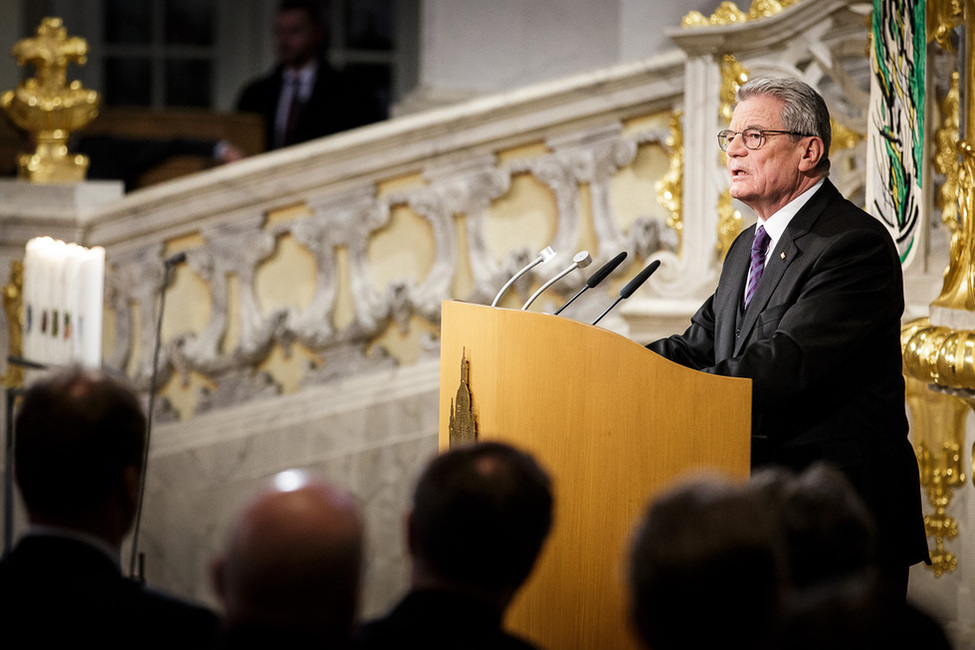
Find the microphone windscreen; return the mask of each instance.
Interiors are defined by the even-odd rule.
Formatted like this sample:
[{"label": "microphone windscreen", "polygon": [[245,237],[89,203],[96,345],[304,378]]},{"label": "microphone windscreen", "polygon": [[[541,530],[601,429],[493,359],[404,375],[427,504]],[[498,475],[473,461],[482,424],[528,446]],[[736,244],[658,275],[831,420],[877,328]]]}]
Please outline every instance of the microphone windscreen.
[{"label": "microphone windscreen", "polygon": [[590,289],[594,288],[599,284],[622,263],[627,256],[627,252],[623,251],[601,267],[586,280],[586,284]]},{"label": "microphone windscreen", "polygon": [[657,269],[660,265],[660,260],[654,260],[626,285],[620,292],[620,297],[624,299],[629,298]]},{"label": "microphone windscreen", "polygon": [[187,252],[179,252],[164,260],[164,266],[171,267],[182,263],[186,260],[187,256]]}]

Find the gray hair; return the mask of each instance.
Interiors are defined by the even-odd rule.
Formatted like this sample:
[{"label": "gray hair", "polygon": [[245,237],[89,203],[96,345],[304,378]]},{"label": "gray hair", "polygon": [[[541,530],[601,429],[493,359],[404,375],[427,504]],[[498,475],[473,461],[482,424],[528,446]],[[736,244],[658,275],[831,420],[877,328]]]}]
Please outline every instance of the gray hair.
[{"label": "gray hair", "polygon": [[[825,150],[824,155],[816,169],[824,175],[828,175],[830,167],[829,153],[831,144],[831,128],[829,111],[823,98],[814,88],[802,81],[787,77],[758,77],[748,81],[737,90],[736,101],[739,103],[757,96],[774,97],[784,104],[781,115],[783,129],[817,136],[823,141]],[[799,136],[791,136],[795,142]]]}]

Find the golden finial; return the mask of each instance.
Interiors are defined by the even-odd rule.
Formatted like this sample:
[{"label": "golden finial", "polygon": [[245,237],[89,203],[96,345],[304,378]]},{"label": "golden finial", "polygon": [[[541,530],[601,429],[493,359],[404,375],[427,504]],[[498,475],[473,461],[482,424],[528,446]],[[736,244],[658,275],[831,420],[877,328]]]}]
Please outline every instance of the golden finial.
[{"label": "golden finial", "polygon": [[37,75],[22,82],[16,89],[5,92],[0,98],[0,104],[17,126],[30,133],[37,145],[34,154],[22,154],[19,159],[19,177],[38,183],[75,182],[84,180],[89,160],[83,155],[69,155],[67,144],[70,133],[84,127],[98,115],[99,97],[97,92],[83,88],[79,81],[67,82],[67,67],[70,63],[85,64],[88,45],[83,38],[68,36],[60,18],[43,18],[34,38],[21,39],[12,49],[12,54],[21,66],[29,63],[34,66]]}]

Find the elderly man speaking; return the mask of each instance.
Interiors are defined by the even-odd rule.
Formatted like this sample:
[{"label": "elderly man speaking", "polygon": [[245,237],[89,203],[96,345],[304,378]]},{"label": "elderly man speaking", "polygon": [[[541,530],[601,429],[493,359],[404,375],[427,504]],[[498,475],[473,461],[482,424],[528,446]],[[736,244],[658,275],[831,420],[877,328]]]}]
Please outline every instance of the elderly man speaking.
[{"label": "elderly man speaking", "polygon": [[779,464],[800,471],[818,459],[827,461],[844,470],[866,502],[876,523],[882,589],[903,600],[910,566],[928,558],[921,512],[917,463],[907,435],[899,333],[904,301],[900,262],[889,233],[880,222],[845,199],[829,180],[830,116],[823,98],[807,84],[790,78],[756,78],[740,87],[730,129],[718,133],[718,144],[727,154],[731,196],[754,209],[759,221],[740,235],[730,247],[715,292],[696,313],[684,334],[652,342],[647,348],[677,363],[710,373],[752,379],[752,466]]}]

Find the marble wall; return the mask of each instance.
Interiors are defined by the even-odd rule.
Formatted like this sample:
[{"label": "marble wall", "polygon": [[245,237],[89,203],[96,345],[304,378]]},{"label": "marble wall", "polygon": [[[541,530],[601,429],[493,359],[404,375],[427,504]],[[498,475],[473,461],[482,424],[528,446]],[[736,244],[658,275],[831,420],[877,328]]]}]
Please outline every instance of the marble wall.
[{"label": "marble wall", "polygon": [[285,470],[299,469],[342,486],[354,494],[364,514],[367,547],[360,614],[368,617],[386,611],[406,590],[409,573],[403,524],[417,473],[437,449],[439,362],[435,357],[407,367],[364,373],[292,394],[260,399],[181,422],[158,426],[153,434],[144,511],[139,547],[145,554],[148,582],[217,606],[209,575],[210,563],[224,545],[224,536],[243,504],[257,492],[270,488],[274,474]]}]

